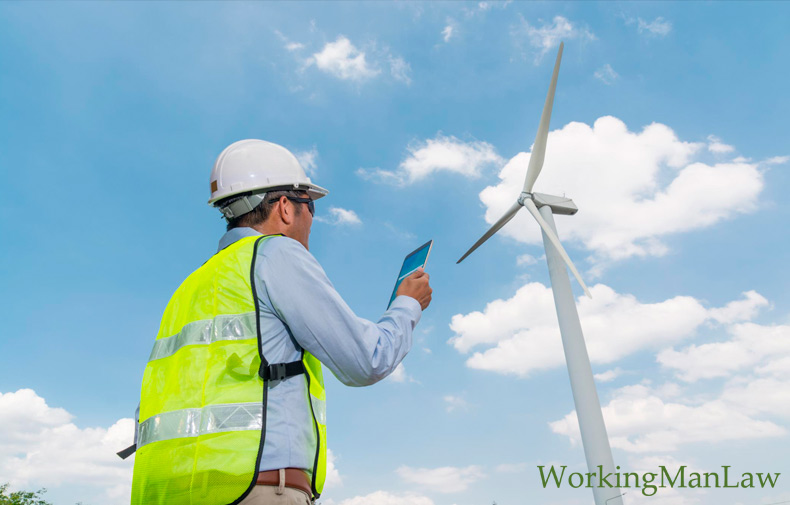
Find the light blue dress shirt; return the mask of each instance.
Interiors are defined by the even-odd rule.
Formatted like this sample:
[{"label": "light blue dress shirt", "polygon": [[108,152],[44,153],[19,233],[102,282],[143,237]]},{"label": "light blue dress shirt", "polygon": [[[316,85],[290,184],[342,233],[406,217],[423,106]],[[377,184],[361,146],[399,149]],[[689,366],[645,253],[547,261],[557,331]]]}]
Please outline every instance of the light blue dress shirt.
[{"label": "light blue dress shirt", "polygon": [[[350,386],[365,386],[375,383],[392,373],[411,348],[413,330],[421,316],[421,307],[414,298],[399,295],[377,323],[357,317],[334,288],[316,259],[298,241],[285,237],[277,236],[264,241],[258,249],[255,269],[257,296],[259,300],[262,351],[269,363],[300,361],[302,348],[312,354],[343,383]],[[260,471],[291,467],[312,470],[315,455],[316,443],[311,413],[306,400],[308,393],[304,374],[269,383],[265,439]],[[261,234],[251,228],[236,228],[227,232],[219,242],[219,251],[242,238]],[[331,431],[332,415],[330,406],[329,421]]]}]

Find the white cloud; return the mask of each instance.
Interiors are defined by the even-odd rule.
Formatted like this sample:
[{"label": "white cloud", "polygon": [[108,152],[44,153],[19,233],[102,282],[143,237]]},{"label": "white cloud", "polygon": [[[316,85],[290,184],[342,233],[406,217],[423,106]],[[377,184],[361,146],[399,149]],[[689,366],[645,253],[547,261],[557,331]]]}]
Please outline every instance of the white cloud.
[{"label": "white cloud", "polygon": [[478,141],[464,142],[453,136],[445,136],[438,132],[437,137],[420,142],[416,142],[407,147],[408,156],[395,171],[388,171],[378,168],[370,170],[359,169],[356,174],[367,180],[398,185],[410,184],[423,179],[436,172],[448,172],[455,173],[468,177],[479,177],[483,169],[489,166],[501,164],[502,160],[492,145],[486,142]]},{"label": "white cloud", "polygon": [[310,150],[306,151],[294,151],[293,153],[297,159],[302,168],[304,169],[308,176],[314,176],[316,171],[317,166],[316,161],[318,157],[318,153],[316,148],[314,145]]},{"label": "white cloud", "polygon": [[594,379],[599,382],[603,383],[604,382],[609,382],[622,375],[623,371],[618,367],[617,368],[609,370],[605,372],[594,375]]},{"label": "white cloud", "polygon": [[533,265],[537,263],[538,259],[533,256],[528,254],[524,254],[517,257],[516,261],[518,266],[527,265]]},{"label": "white cloud", "polygon": [[411,72],[411,66],[401,57],[397,57],[390,55],[388,59],[390,64],[391,74],[394,79],[409,85],[411,84],[412,80],[410,76]]},{"label": "white cloud", "polygon": [[511,4],[513,0],[506,0],[504,1],[494,0],[492,1],[481,1],[477,3],[477,9],[465,7],[463,10],[468,18],[476,17],[479,14],[483,14],[483,15],[494,8],[499,8],[497,9],[504,10]]},{"label": "white cloud", "polygon": [[379,75],[380,70],[371,67],[367,61],[365,53],[359,50],[351,43],[349,39],[341,35],[333,42],[326,43],[323,49],[313,55],[308,64],[314,63],[319,69],[343,80],[363,81]]},{"label": "white cloud", "polygon": [[329,210],[331,215],[334,217],[336,224],[347,224],[356,225],[361,224],[361,221],[357,215],[354,211],[336,207],[331,207]]},{"label": "white cloud", "polygon": [[418,382],[406,372],[405,366],[401,362],[388,378],[390,381],[398,383],[414,382]]},{"label": "white cloud", "polygon": [[290,52],[298,51],[302,49],[306,46],[301,43],[292,41],[283,34],[278,30],[275,30],[274,33],[280,38],[283,43],[286,50]]},{"label": "white cloud", "polygon": [[455,33],[457,24],[456,21],[451,18],[447,18],[447,24],[444,28],[441,33],[444,41],[446,43],[450,41]]},{"label": "white cloud", "polygon": [[763,161],[762,164],[771,165],[780,164],[784,164],[790,161],[790,156],[777,156],[769,158]]},{"label": "white cloud", "polygon": [[[392,53],[389,47],[377,48],[375,40],[368,42],[364,51],[357,47],[344,35],[339,35],[335,41],[325,43],[321,50],[306,58],[300,52],[307,46],[298,42],[293,42],[278,31],[274,31],[283,42],[284,46],[289,52],[298,53],[293,56],[300,64],[300,74],[312,66],[339,79],[360,83],[370,80],[380,75],[383,67],[389,66],[390,74],[394,80],[410,85],[412,81],[410,64],[401,57]],[[304,85],[298,85],[293,90],[304,90]]]},{"label": "white cloud", "polygon": [[[476,19],[481,19],[485,17],[488,12],[495,8],[503,11],[513,0],[505,1],[486,1],[480,2],[475,6],[471,6],[467,4],[460,9],[468,25]],[[450,40],[458,38],[459,30],[464,21],[459,22],[456,18],[447,17],[445,26],[441,32],[442,38],[445,43],[451,42]]]},{"label": "white cloud", "polygon": [[[465,361],[468,367],[524,377],[533,372],[563,366],[565,361],[560,337],[558,333],[556,314],[551,288],[538,283],[528,283],[519,289],[512,298],[495,300],[487,304],[483,312],[477,311],[466,314],[457,314],[452,317],[450,328],[455,334],[449,341],[459,352],[467,353],[477,346],[489,347],[485,350],[476,352]],[[611,363],[642,350],[662,348],[692,337],[697,329],[705,322],[714,322],[724,314],[733,319],[754,314],[751,310],[735,309],[738,303],[731,303],[723,308],[706,309],[701,302],[692,297],[678,296],[656,303],[642,303],[632,295],[618,293],[606,285],[598,284],[590,288],[594,298],[580,297],[577,302],[578,310],[591,363],[596,364]],[[748,302],[751,292],[745,294],[748,303],[758,303],[754,300]]]},{"label": "white cloud", "polygon": [[[645,385],[633,385],[616,390],[610,403],[602,408],[611,446],[635,453],[658,453],[675,451],[684,444],[704,442],[711,443],[785,436],[786,430],[773,422],[754,419],[745,414],[737,404],[731,404],[720,399],[715,399],[696,404],[688,404],[666,401]],[[572,411],[561,420],[549,423],[553,432],[566,436],[577,445],[581,440],[576,412]]]},{"label": "white cloud", "polygon": [[[684,444],[702,442],[711,443],[786,436],[786,428],[769,418],[790,419],[790,325],[762,325],[735,321],[726,328],[731,337],[726,341],[687,347],[679,352],[671,350],[659,353],[658,359],[665,365],[674,368],[679,378],[690,381],[706,378],[725,378],[724,388],[712,388],[693,396],[684,392],[677,383],[669,383],[653,389],[647,384],[628,386],[615,391],[603,411],[612,446],[636,453],[675,451]],[[577,443],[580,439],[575,411],[550,424],[552,431],[567,436]],[[726,317],[725,321],[755,316],[752,310],[735,310],[736,317]],[[746,301],[762,307],[759,295],[749,292]]]},{"label": "white cloud", "polygon": [[[655,122],[637,133],[630,132],[621,120],[609,116],[598,119],[592,127],[582,123],[573,122],[549,134],[545,164],[535,187],[535,191],[560,195],[567,193],[581,209],[573,218],[558,217],[559,236],[567,244],[575,241],[593,252],[591,260],[596,265],[635,256],[663,255],[669,250],[661,239],[668,235],[705,228],[741,213],[753,212],[756,208],[757,199],[764,186],[763,176],[756,163],[732,161],[710,165],[694,160],[703,144],[680,141],[669,127]],[[522,186],[530,154],[520,152],[510,160],[499,173],[500,183],[486,188],[479,195],[486,208],[485,221],[492,225],[515,201]],[[498,233],[526,243],[542,244],[540,229],[526,212],[521,212]]]},{"label": "white cloud", "polygon": [[445,408],[447,412],[452,412],[456,410],[465,410],[468,408],[468,404],[464,398],[460,396],[452,395],[447,395],[442,398],[445,403]]},{"label": "white cloud", "polygon": [[473,483],[485,477],[482,467],[473,465],[466,467],[441,467],[432,469],[428,468],[415,468],[406,466],[402,466],[397,469],[398,475],[406,482],[424,487],[436,492],[445,493],[452,493],[464,491]]},{"label": "white cloud", "polygon": [[543,23],[540,27],[533,26],[524,18],[520,14],[520,23],[512,30],[511,34],[516,44],[520,46],[524,37],[529,45],[538,52],[535,57],[535,63],[537,64],[547,52],[554,48],[558,47],[561,41],[567,41],[572,39],[589,40],[595,40],[595,36],[587,29],[576,26],[563,16],[555,16],[551,23]]},{"label": "white cloud", "polygon": [[771,359],[766,361],[765,364],[758,366],[754,371],[759,375],[768,375],[784,379],[790,379],[790,355],[780,355],[771,357]]},{"label": "white cloud", "polygon": [[323,217],[318,215],[313,218],[319,222],[323,222],[332,225],[349,225],[354,226],[362,224],[362,221],[354,211],[337,207],[331,207],[328,209],[329,217]]},{"label": "white cloud", "polygon": [[638,29],[639,33],[644,33],[656,36],[665,36],[669,34],[672,28],[672,24],[664,19],[663,17],[658,17],[649,23],[641,18],[637,18]]},{"label": "white cloud", "polygon": [[337,459],[335,455],[331,449],[327,448],[327,455],[326,460],[327,464],[326,469],[326,477],[324,489],[331,489],[341,487],[343,484],[342,478],[335,464]]},{"label": "white cloud", "polygon": [[739,407],[741,411],[751,415],[758,415],[762,414],[786,419],[790,419],[790,370],[786,367],[790,363],[787,356],[780,360],[774,360],[770,363],[783,366],[780,373],[784,374],[784,378],[768,377],[739,377],[729,382],[721,397],[730,404]]},{"label": "white cloud", "polygon": [[404,185],[406,181],[402,173],[398,172],[385,170],[378,167],[370,168],[371,169],[360,168],[356,170],[355,174],[363,179],[378,183],[396,185]]},{"label": "white cloud", "polygon": [[638,18],[623,16],[626,25],[632,25],[636,24],[639,33],[648,36],[663,37],[669,34],[672,29],[672,24],[660,16],[649,22],[639,17]]},{"label": "white cloud", "polygon": [[133,419],[121,419],[108,428],[79,428],[71,422],[73,416],[63,409],[50,407],[43,398],[30,389],[21,389],[15,392],[0,393],[0,424],[3,428],[0,432],[0,482],[9,482],[12,487],[43,487],[54,488],[64,484],[79,484],[96,491],[95,500],[104,503],[128,503],[131,491],[133,458],[123,461],[114,454],[132,443],[134,424]]},{"label": "white cloud", "polygon": [[594,72],[594,77],[598,79],[607,85],[611,85],[618,79],[619,75],[614,70],[608,63]]},{"label": "white cloud", "polygon": [[708,141],[708,145],[707,147],[709,151],[715,154],[723,154],[732,152],[736,149],[733,146],[722,143],[720,138],[719,138],[714,135],[710,135],[707,137]]},{"label": "white cloud", "polygon": [[412,493],[400,494],[391,493],[386,491],[377,491],[364,496],[359,496],[341,501],[338,505],[434,505],[434,503],[430,498]]},{"label": "white cloud", "polygon": [[658,354],[657,360],[665,367],[674,370],[680,379],[689,382],[718,377],[726,377],[738,371],[750,370],[758,366],[761,373],[773,375],[780,371],[775,364],[790,357],[790,325],[765,326],[748,322],[731,326],[727,330],[731,336],[731,340],[697,345],[691,345],[680,350],[668,349]]},{"label": "white cloud", "polygon": [[457,173],[469,177],[477,177],[485,166],[500,163],[501,159],[492,145],[481,141],[464,142],[452,136],[448,137],[438,133],[434,139],[429,139],[424,142],[415,144],[408,147],[409,157],[400,164],[399,169],[406,174],[409,182],[420,180],[435,172],[446,171]]},{"label": "white cloud", "polygon": [[751,320],[762,308],[771,306],[768,300],[754,290],[742,293],[744,298],[739,300],[734,300],[723,307],[710,310],[710,317],[720,323],[725,324]]}]

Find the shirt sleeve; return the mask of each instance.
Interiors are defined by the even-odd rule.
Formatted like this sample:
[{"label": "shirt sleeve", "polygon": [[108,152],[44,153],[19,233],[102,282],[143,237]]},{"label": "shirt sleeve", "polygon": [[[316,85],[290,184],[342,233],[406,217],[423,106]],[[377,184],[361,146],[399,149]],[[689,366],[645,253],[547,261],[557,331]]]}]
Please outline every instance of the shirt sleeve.
[{"label": "shirt sleeve", "polygon": [[332,285],[319,263],[298,241],[285,237],[272,237],[259,250],[259,259],[256,263],[256,277],[262,281],[263,286],[259,288],[269,300],[263,300],[288,327],[293,337],[300,346],[320,360],[342,383],[352,386],[363,386],[375,383],[392,373],[411,348],[413,330],[420,319],[422,311],[419,302],[408,296],[398,296],[377,323],[356,316]]}]

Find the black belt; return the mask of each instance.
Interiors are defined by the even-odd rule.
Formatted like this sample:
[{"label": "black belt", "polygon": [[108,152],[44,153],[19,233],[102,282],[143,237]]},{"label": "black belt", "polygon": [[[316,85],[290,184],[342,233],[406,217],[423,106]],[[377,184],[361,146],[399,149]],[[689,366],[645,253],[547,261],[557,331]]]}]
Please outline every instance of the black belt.
[{"label": "black belt", "polygon": [[300,360],[295,362],[270,364],[264,365],[262,362],[259,372],[260,377],[265,380],[283,380],[283,379],[305,373],[304,363]]}]

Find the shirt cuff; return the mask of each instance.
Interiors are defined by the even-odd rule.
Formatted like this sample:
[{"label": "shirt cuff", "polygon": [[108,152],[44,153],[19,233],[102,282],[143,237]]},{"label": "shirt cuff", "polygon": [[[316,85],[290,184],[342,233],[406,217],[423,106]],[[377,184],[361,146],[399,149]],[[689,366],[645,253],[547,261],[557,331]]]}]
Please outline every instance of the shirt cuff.
[{"label": "shirt cuff", "polygon": [[388,311],[397,308],[406,310],[413,320],[415,325],[421,320],[422,310],[420,303],[415,299],[409,296],[403,295],[399,295],[392,303]]}]

